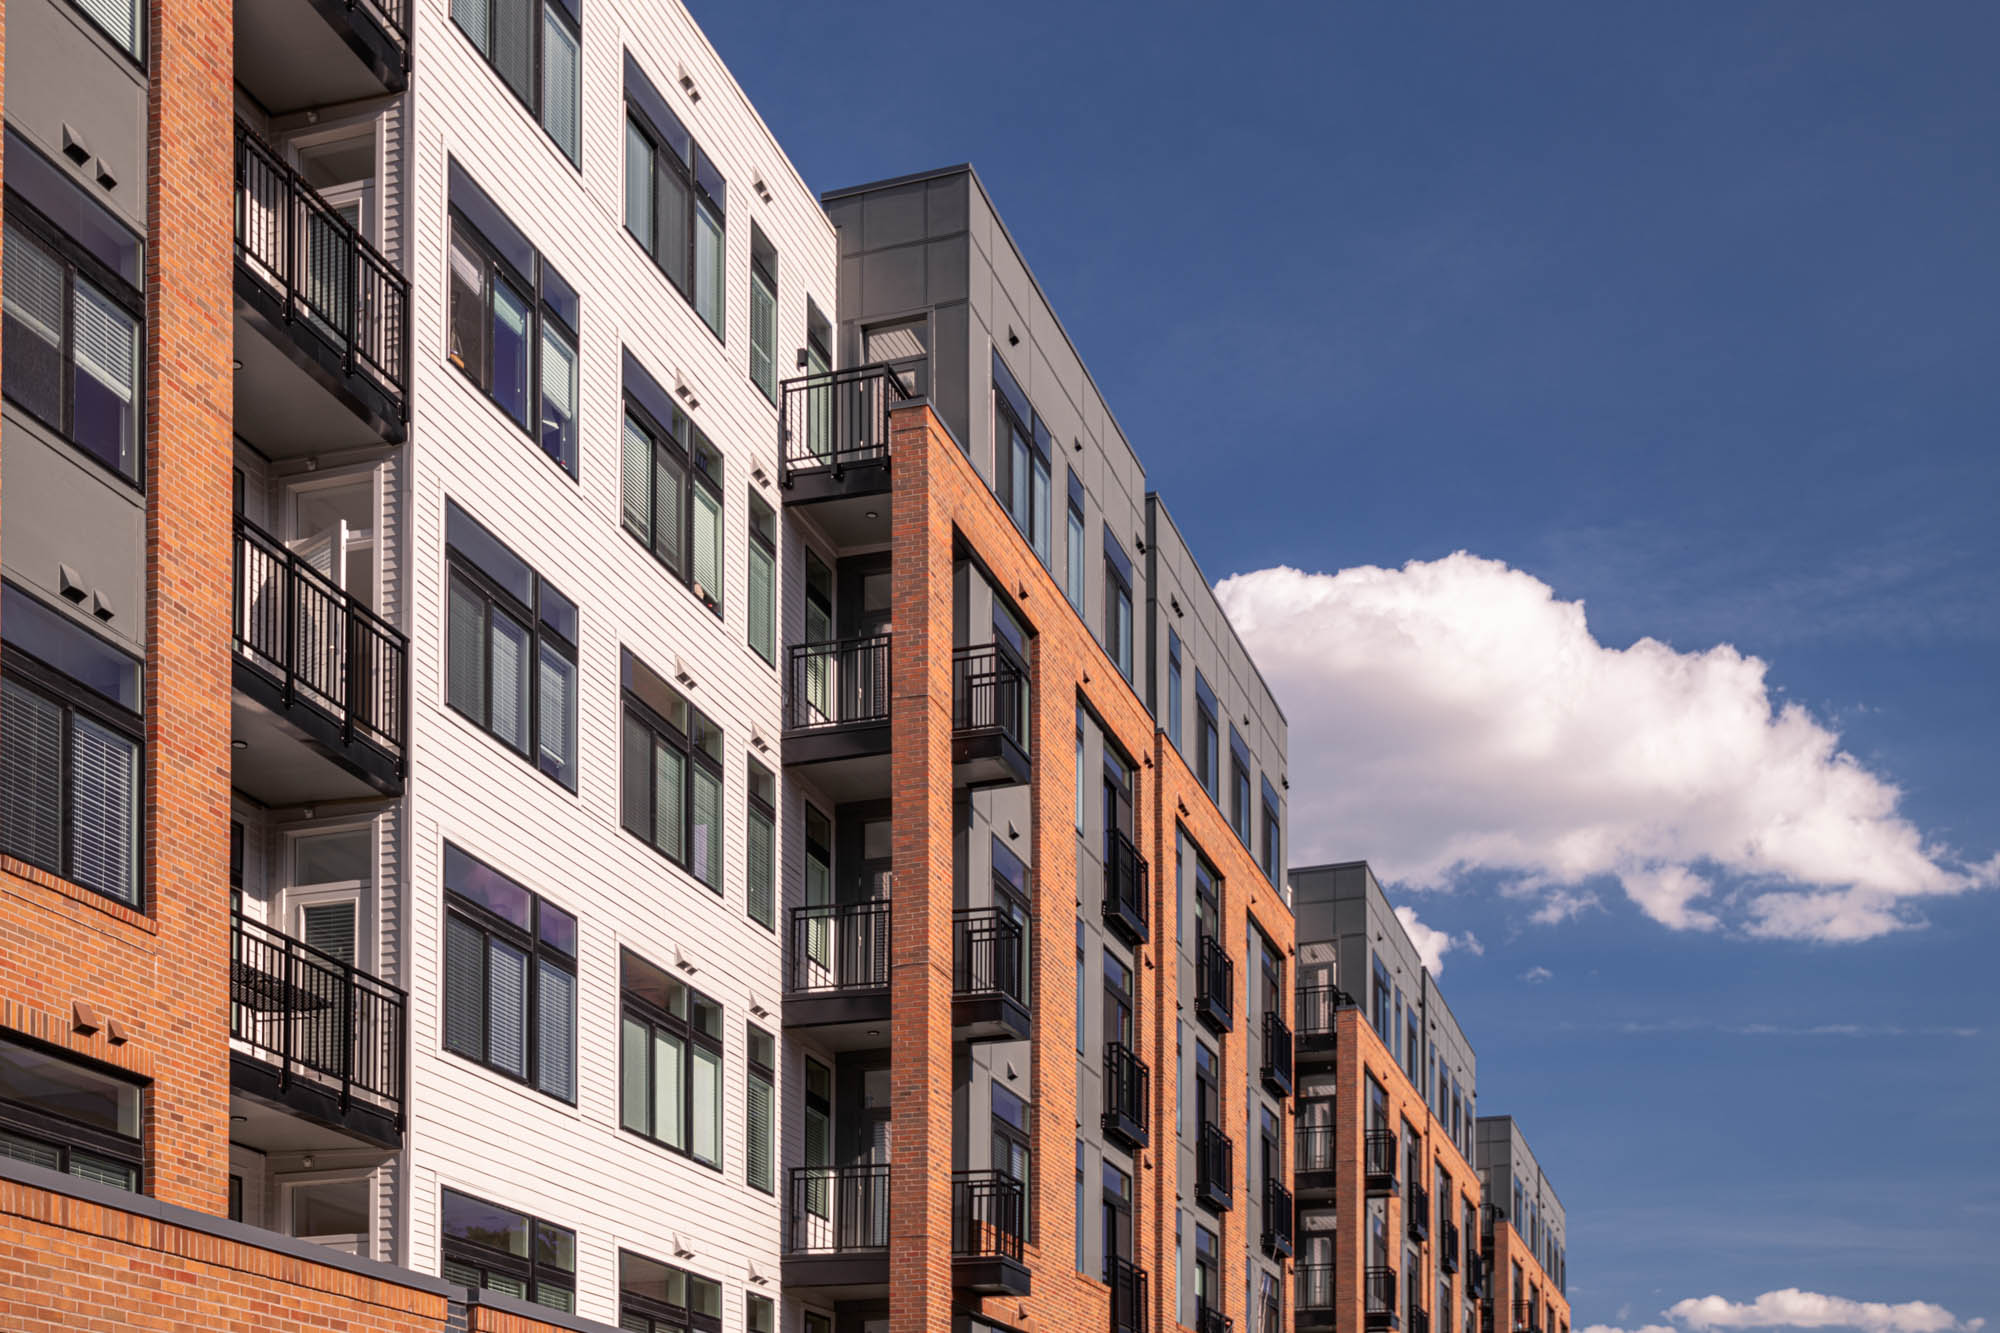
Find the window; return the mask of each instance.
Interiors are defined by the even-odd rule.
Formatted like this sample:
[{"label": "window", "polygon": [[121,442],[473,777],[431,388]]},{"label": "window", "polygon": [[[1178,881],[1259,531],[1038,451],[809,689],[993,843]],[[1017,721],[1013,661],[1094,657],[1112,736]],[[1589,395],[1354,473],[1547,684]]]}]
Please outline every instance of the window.
[{"label": "window", "polygon": [[776,628],[776,600],[777,521],[774,509],[753,491],[748,497],[749,535],[747,554],[746,632],[748,645],[767,663],[775,666]]},{"label": "window", "polygon": [[706,436],[627,352],[624,361],[626,398],[622,442],[622,525],[718,616],[722,615],[724,459]]},{"label": "window", "polygon": [[1282,886],[1283,868],[1280,805],[1278,794],[1266,777],[1260,777],[1262,804],[1262,831],[1261,854],[1262,866],[1268,880],[1275,886]]},{"label": "window", "polygon": [[1134,1256],[1132,1226],[1132,1189],[1130,1177],[1108,1161],[1101,1165],[1102,1187],[1102,1235],[1104,1255],[1103,1275],[1106,1281],[1111,1280],[1113,1259],[1130,1262]]},{"label": "window", "polygon": [[1197,777],[1213,802],[1220,806],[1219,771],[1219,734],[1216,698],[1201,672],[1196,670],[1197,727],[1195,765]]},{"label": "window", "polygon": [[750,1186],[766,1193],[775,1193],[775,1070],[776,1058],[774,1037],[753,1025],[746,1025],[746,1180]]},{"label": "window", "polygon": [[621,766],[621,801],[623,825],[717,893],[722,893],[722,844],[721,829],[723,736],[720,729],[628,651],[621,652],[624,709]]},{"label": "window", "polygon": [[754,222],[751,229],[750,310],[750,378],[773,404],[777,402],[776,343],[778,265],[775,250]]},{"label": "window", "polygon": [[[862,336],[862,363],[879,364],[889,367],[904,390],[912,396],[928,396],[930,331],[928,317],[920,316],[914,319],[866,327]],[[809,302],[808,372],[812,374],[825,374],[831,366],[823,347],[824,337],[813,321],[824,322]]]},{"label": "window", "polygon": [[1025,1218],[1032,1215],[1028,1200],[1031,1179],[1030,1164],[1030,1135],[1027,1106],[1021,1098],[997,1083],[992,1086],[992,1118],[991,1161],[994,1170],[1020,1183],[1022,1188],[1023,1208],[1021,1216]]},{"label": "window", "polygon": [[566,1102],[575,1102],[576,918],[448,842],[444,860],[445,903],[444,1048]]},{"label": "window", "polygon": [[768,929],[775,929],[776,870],[775,825],[775,776],[755,759],[746,760],[748,773],[747,788],[745,857],[746,861],[746,911],[749,917]]},{"label": "window", "polygon": [[1230,727],[1231,757],[1231,798],[1230,819],[1232,828],[1246,849],[1250,846],[1252,813],[1251,800],[1250,764],[1247,747],[1233,722]]},{"label": "window", "polygon": [[574,479],[578,469],[577,429],[579,300],[575,291],[453,160],[450,167],[450,294],[448,359]]},{"label": "window", "polygon": [[1075,735],[1074,822],[1079,835],[1086,833],[1088,783],[1086,779],[1085,740],[1083,726],[1083,714],[1080,708],[1077,715],[1077,727]]},{"label": "window", "polygon": [[628,52],[624,58],[627,105],[625,156],[625,225],[720,340],[724,337],[725,181],[712,160],[701,150]]},{"label": "window", "polygon": [[1075,1007],[1074,1031],[1077,1051],[1081,1054],[1085,1052],[1085,1021],[1087,998],[1087,974],[1085,944],[1085,927],[1080,917],[1076,922],[1075,933]]},{"label": "window", "polygon": [[993,385],[994,491],[1017,528],[1027,537],[1045,567],[1050,561],[1050,470],[1051,436],[1046,424],[1036,415],[1021,388],[996,350],[992,355]]},{"label": "window", "polygon": [[580,21],[577,0],[451,0],[451,15],[459,28],[572,163],[580,163],[579,109]]},{"label": "window", "polygon": [[36,1046],[0,1038],[0,1155],[136,1193],[141,1186],[143,1090],[137,1085]]},{"label": "window", "polygon": [[1105,650],[1126,680],[1131,680],[1133,657],[1133,622],[1132,567],[1129,559],[1107,526],[1104,535],[1106,584],[1105,595]]},{"label": "window", "polygon": [[1176,631],[1168,629],[1168,662],[1166,686],[1166,728],[1169,741],[1177,750],[1181,750],[1183,713],[1183,674],[1181,641]]},{"label": "window", "polygon": [[131,907],[141,906],[141,836],[139,806],[143,766],[142,665],[9,583],[0,589],[0,803],[0,850]]},{"label": "window", "polygon": [[1080,475],[1072,468],[1068,474],[1068,498],[1066,520],[1066,595],[1080,615],[1085,614],[1087,554],[1085,538],[1085,491]]},{"label": "window", "polygon": [[447,501],[446,535],[449,572],[447,700],[450,707],[538,766],[542,773],[575,791],[578,608],[454,502]]},{"label": "window", "polygon": [[721,1167],[722,1005],[683,984],[626,949],[621,951],[622,1005],[620,1096],[622,1127],[712,1167]]},{"label": "window", "polygon": [[1218,1238],[1214,1232],[1198,1223],[1196,1227],[1194,1272],[1196,1310],[1220,1310],[1222,1306],[1222,1291],[1220,1274]]},{"label": "window", "polygon": [[1086,1153],[1084,1142],[1079,1138],[1076,1142],[1075,1161],[1075,1215],[1076,1219],[1074,1253],[1075,1270],[1080,1274],[1086,1272],[1086,1230],[1088,1214],[1085,1203]]},{"label": "window", "polygon": [[1380,958],[1373,958],[1373,971],[1370,1001],[1371,1024],[1385,1045],[1392,1045],[1394,1040],[1389,1007],[1391,991],[1391,985],[1386,967]]},{"label": "window", "polygon": [[450,1281],[497,1292],[565,1312],[574,1312],[575,1264],[575,1233],[517,1211],[488,1203],[447,1187],[442,1190],[442,1247],[441,1276]]},{"label": "window", "polygon": [[146,7],[137,0],[72,0],[72,7],[85,17],[106,36],[135,60],[143,64],[145,59],[144,44]]},{"label": "window", "polygon": [[[10,401],[135,487],[143,486],[142,339],[144,300],[136,284],[139,243],[92,200],[57,197],[76,221],[91,228],[90,236],[114,238],[110,244],[78,245],[12,187],[14,168],[25,161],[36,175],[53,171],[9,134],[4,237],[4,349],[0,349],[0,385]],[[58,178],[57,186],[68,195],[68,181]]]}]

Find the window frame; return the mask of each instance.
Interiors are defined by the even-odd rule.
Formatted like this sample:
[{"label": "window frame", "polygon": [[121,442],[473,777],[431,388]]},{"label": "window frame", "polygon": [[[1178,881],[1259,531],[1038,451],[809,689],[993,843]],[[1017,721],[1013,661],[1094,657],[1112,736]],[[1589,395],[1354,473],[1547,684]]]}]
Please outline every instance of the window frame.
[{"label": "window frame", "polygon": [[[719,1031],[712,1034],[688,1017],[680,1017],[632,991],[625,980],[627,959],[634,960],[685,992],[685,1006],[692,1014],[697,1000],[714,1008],[718,1029],[726,1027],[726,1013],[722,1002],[676,979],[629,948],[621,947],[619,1006],[620,1017],[618,1122],[621,1130],[720,1174],[725,1170],[723,1093],[727,1044]],[[677,1145],[658,1134],[658,1079],[655,1057],[661,1032],[680,1042],[683,1144]],[[695,1051],[697,1047],[714,1055],[717,1081],[715,1140],[718,1155],[713,1161],[696,1154]],[[642,1025],[646,1035],[646,1130],[640,1130],[629,1123],[623,1095],[627,1080],[624,1032],[627,1022]]]},{"label": "window frame", "polygon": [[[775,667],[778,642],[778,613],[781,600],[777,540],[778,534],[776,510],[753,488],[748,492],[745,603],[746,625],[746,642],[753,652],[768,665]],[[768,561],[770,594],[766,614],[760,618],[755,613],[751,591],[753,562],[760,559]],[[760,627],[768,638],[768,647],[760,646],[758,640]]]},{"label": "window frame", "polygon": [[[689,590],[719,620],[724,618],[723,589],[709,589],[695,578],[695,486],[700,485],[715,503],[717,518],[716,571],[720,578],[726,564],[726,507],[724,499],[727,466],[725,457],[690,416],[674,407],[674,420],[685,425],[686,440],[664,424],[628,389],[625,395],[620,441],[621,457],[625,446],[624,430],[635,424],[652,446],[647,486],[648,535],[637,532],[627,520],[632,508],[625,494],[625,469],[621,463],[621,528],[644,547],[671,577]],[[680,473],[680,499],[674,515],[675,560],[671,561],[660,551],[659,537],[662,531],[658,478],[663,455]],[[713,471],[705,460],[713,458]],[[774,576],[774,609],[777,601]]]},{"label": "window frame", "polygon": [[[624,230],[632,237],[720,343],[726,345],[727,180],[714,160],[662,100],[659,110],[673,119],[677,134],[658,124],[654,113],[636,100],[629,85],[633,74],[643,76],[628,52],[626,59],[627,86],[624,98],[627,124],[646,142],[651,168],[648,172],[648,218],[656,235],[642,238],[632,229],[629,209],[621,208]],[[661,259],[661,171],[672,169],[686,197],[686,212],[682,219],[685,283]],[[712,320],[697,297],[700,283],[698,229],[705,202],[713,211],[723,265],[715,297],[717,308]],[[702,178],[711,173],[722,193],[719,199]],[[621,178],[629,191],[632,167],[627,160]],[[688,153],[684,159],[673,145],[685,139]],[[627,134],[622,152],[629,154],[632,140]],[[648,83],[647,92],[659,99]]]},{"label": "window frame", "polygon": [[[628,821],[630,803],[623,788],[630,763],[622,751],[630,736],[623,724],[620,730],[621,826],[663,858],[680,867],[717,897],[724,896],[724,839],[720,825],[724,819],[726,733],[689,700],[656,675],[628,649],[623,651],[621,678],[621,717],[636,723],[655,741],[679,752],[682,758],[680,855],[659,844],[656,826],[641,832]],[[694,866],[695,798],[694,768],[698,766],[714,780],[717,790],[717,825],[710,853],[711,877],[704,877]],[[685,732],[646,700],[642,687],[656,685],[668,691],[689,716],[690,728]],[[646,811],[650,822],[656,816],[658,769],[648,755]],[[702,737],[712,733],[715,747],[711,752]],[[637,676],[643,670],[650,683]]]},{"label": "window frame", "polygon": [[[1045,421],[1041,419],[996,348],[993,353],[992,416],[993,461],[992,492],[1045,568],[1052,567],[1051,512],[1052,466],[1052,436]],[[1016,468],[1024,464],[1028,470],[1024,477],[1015,476]]]},{"label": "window frame", "polygon": [[[442,896],[447,922],[454,916],[481,933],[481,1052],[478,1056],[451,1046],[449,975],[448,966],[441,977],[440,1014],[440,1049],[568,1106],[579,1106],[578,1027],[580,1008],[579,978],[580,958],[547,940],[542,925],[543,907],[569,919],[573,933],[578,929],[578,915],[551,902],[465,849],[447,840],[445,848],[520,889],[528,897],[533,928],[526,930],[446,884]],[[527,977],[523,1022],[527,1072],[520,1076],[492,1061],[492,1002],[491,945],[496,938],[526,955]],[[542,965],[545,960],[569,975],[573,983],[570,1022],[570,1088],[567,1096],[543,1086],[542,1045]]]},{"label": "window frame", "polygon": [[[497,1271],[521,1279],[526,1285],[526,1302],[574,1314],[578,1276],[574,1267],[577,1248],[577,1231],[561,1226],[521,1210],[487,1200],[448,1185],[441,1185],[438,1231],[441,1277],[447,1264],[454,1262],[482,1270],[483,1276]],[[446,1229],[444,1195],[455,1195],[475,1205],[519,1216],[526,1222],[529,1254],[523,1257],[479,1242],[452,1237]],[[572,1267],[567,1273],[568,1306],[556,1306],[540,1300],[538,1294],[543,1284],[543,1268],[550,1269],[549,1285],[564,1287],[557,1278],[564,1270],[544,1263],[536,1256],[544,1230],[569,1236]]]},{"label": "window frame", "polygon": [[[56,1151],[61,1172],[75,1176],[73,1154],[78,1151],[130,1169],[130,1193],[143,1193],[146,1183],[144,1128],[150,1084],[112,1067],[16,1032],[0,1036],[0,1043],[19,1048],[51,1061],[68,1065],[131,1090],[136,1098],[136,1118],[142,1132],[135,1137],[80,1121],[66,1115],[0,1095],[0,1131]],[[0,1157],[14,1156],[0,1147]]]},{"label": "window frame", "polygon": [[[775,934],[778,915],[779,853],[777,839],[776,778],[772,771],[754,758],[746,757],[747,773],[746,785],[745,894],[745,912],[750,919]],[[768,894],[769,905],[768,920],[753,909],[752,878],[757,869],[751,862],[749,851],[749,821],[762,819],[767,824],[771,857]],[[760,787],[769,784],[770,798],[760,794]]]},{"label": "window frame", "polygon": [[[544,592],[570,608],[580,627],[581,615],[576,603],[547,581],[537,570],[461,509],[457,511],[522,564],[530,579],[535,604],[531,609],[480,565],[476,557],[450,540],[448,520],[446,545],[445,706],[573,795],[578,792],[578,714],[580,710],[580,646],[547,621],[542,605]],[[527,630],[528,714],[526,751],[493,729],[492,626],[496,606]],[[450,604],[456,582],[465,582],[484,600],[482,682],[487,718],[478,718],[451,697],[451,637]],[[544,645],[570,666],[570,703],[572,711],[567,727],[570,750],[567,779],[543,758],[541,664]]]},{"label": "window frame", "polygon": [[[59,422],[51,422],[21,399],[7,393],[5,401],[62,440],[68,447],[140,495],[146,494],[148,406],[146,391],[147,313],[144,293],[68,234],[19,191],[9,186],[4,192],[4,219],[7,229],[20,228],[34,244],[45,250],[62,271],[62,324],[56,348],[61,370]],[[130,475],[78,441],[75,435],[75,382],[77,374],[75,343],[77,281],[84,281],[134,322],[133,470]],[[9,148],[21,141],[9,133]]]},{"label": "window frame", "polygon": [[1279,812],[1281,801],[1267,776],[1260,776],[1262,812],[1260,858],[1266,878],[1273,886],[1282,888],[1283,863],[1282,846],[1282,818]]},{"label": "window frame", "polygon": [[[532,244],[534,274],[523,274],[461,205],[448,204],[447,249],[446,362],[533,442],[537,452],[560,468],[573,483],[580,481],[579,404],[581,381],[580,333],[557,306],[575,303],[580,323],[580,297]],[[493,385],[493,342],[491,335],[496,285],[502,280],[524,298],[529,322],[524,334],[528,359],[524,389],[529,420],[523,421],[495,396]],[[453,351],[456,281],[451,269],[449,250],[461,243],[481,260],[480,316],[484,339],[481,350],[481,365],[475,372],[462,350]],[[573,381],[568,456],[550,450],[541,433],[546,399],[544,340],[552,329],[572,354]]]},{"label": "window frame", "polygon": [[[777,333],[779,301],[778,256],[763,230],[753,220],[749,272],[749,294],[750,326],[748,338],[748,373],[752,382],[775,407],[778,401]],[[757,307],[760,286],[770,309],[769,345],[760,348],[757,336]],[[761,351],[765,364],[763,379],[758,376],[758,359]]]},{"label": "window frame", "polygon": [[[147,912],[147,867],[144,804],[149,758],[142,712],[129,709],[47,663],[10,640],[0,647],[0,677],[58,707],[62,718],[58,813],[61,864],[51,866],[25,855],[22,848],[0,847],[9,855],[134,911]],[[128,899],[74,877],[74,723],[79,716],[133,744],[135,793],[132,808],[132,897]],[[143,667],[121,650],[37,602],[39,608],[107,652],[134,662],[140,681],[140,700],[143,709]],[[6,593],[29,597],[10,583]]]},{"label": "window frame", "polygon": [[[506,90],[524,108],[571,167],[581,172],[582,132],[582,52],[580,6],[573,6],[569,0],[535,0],[533,21],[529,25],[528,81],[532,93],[525,95],[510,83],[492,56],[459,21],[458,9],[463,0],[452,0],[447,6],[452,26],[457,29]],[[548,123],[547,109],[543,104],[546,88],[545,37],[547,20],[552,14],[577,43],[578,61],[576,96],[573,118],[578,130],[575,150],[560,142]],[[489,34],[497,27],[497,0],[475,0],[486,8]]]},{"label": "window frame", "polygon": [[[745,1182],[748,1187],[769,1195],[775,1195],[780,1168],[778,1162],[778,1127],[781,1115],[777,1097],[776,1059],[777,1041],[775,1034],[746,1021],[745,1054],[746,1075],[745,1096]],[[770,1108],[765,1147],[768,1182],[760,1183],[752,1175],[755,1159],[749,1144],[751,1121],[748,1098],[752,1084],[759,1084],[767,1090]],[[760,1062],[757,1056],[760,1039],[770,1050],[772,1063]]]},{"label": "window frame", "polygon": [[1076,469],[1072,467],[1067,470],[1065,595],[1080,616],[1086,615],[1088,566],[1086,496],[1085,488]]},{"label": "window frame", "polygon": [[[1104,528],[1104,565],[1106,577],[1104,604],[1103,647],[1113,665],[1128,682],[1132,680],[1134,668],[1134,589],[1131,560],[1107,524]],[[1122,612],[1122,634],[1119,624]]]}]

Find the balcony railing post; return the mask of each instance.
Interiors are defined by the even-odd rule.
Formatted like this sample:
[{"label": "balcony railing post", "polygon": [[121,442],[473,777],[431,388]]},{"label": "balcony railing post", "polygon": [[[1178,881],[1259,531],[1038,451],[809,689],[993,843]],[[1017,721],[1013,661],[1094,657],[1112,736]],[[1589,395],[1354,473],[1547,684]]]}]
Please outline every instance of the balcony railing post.
[{"label": "balcony railing post", "polygon": [[340,1105],[344,1113],[351,1105],[354,1076],[355,1050],[358,1035],[357,1012],[360,985],[351,966],[345,973],[345,1001],[342,1007],[343,1024],[340,1053],[341,1091]]}]

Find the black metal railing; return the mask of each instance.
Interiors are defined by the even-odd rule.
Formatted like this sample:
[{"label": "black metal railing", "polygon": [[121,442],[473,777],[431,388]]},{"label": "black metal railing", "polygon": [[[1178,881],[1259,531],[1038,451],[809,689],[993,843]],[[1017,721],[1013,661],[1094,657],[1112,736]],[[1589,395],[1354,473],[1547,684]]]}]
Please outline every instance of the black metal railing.
[{"label": "black metal railing", "polygon": [[956,735],[999,733],[1013,740],[1025,753],[1028,748],[1028,673],[1007,648],[996,643],[953,650],[953,730]]},{"label": "black metal railing", "polygon": [[875,364],[792,378],[781,383],[780,422],[781,485],[789,487],[795,474],[817,470],[840,471],[849,466],[887,461],[890,451],[890,410],[912,396],[903,375],[888,365]]},{"label": "black metal railing", "polygon": [[1233,1319],[1222,1311],[1207,1304],[1206,1300],[1197,1297],[1195,1327],[1196,1333],[1229,1333],[1233,1327]]},{"label": "black metal railing", "polygon": [[1406,1182],[1405,1214],[1406,1230],[1411,1238],[1420,1242],[1429,1239],[1431,1221],[1429,1192],[1413,1178]]},{"label": "black metal railing", "polygon": [[1106,1277],[1111,1290],[1111,1333],[1144,1333],[1148,1326],[1148,1273],[1122,1257],[1112,1255],[1106,1260]]},{"label": "black metal railing", "polygon": [[1217,937],[1205,931],[1201,935],[1196,958],[1197,1015],[1217,1031],[1229,1031],[1233,1025],[1234,963]]},{"label": "black metal railing", "polygon": [[397,420],[406,419],[409,370],[409,283],[336,208],[317,193],[280,154],[239,122],[236,131],[236,250],[239,264],[283,302],[286,322],[308,330],[339,356],[346,374],[364,374],[392,399]]},{"label": "black metal railing", "polygon": [[1334,1305],[1335,1265],[1331,1263],[1301,1263],[1295,1267],[1295,1308],[1299,1310],[1330,1310]]},{"label": "black metal railing", "polygon": [[1300,1125],[1294,1131],[1296,1170],[1300,1173],[1336,1171],[1336,1128],[1332,1125]]},{"label": "black metal railing", "polygon": [[1144,941],[1149,934],[1148,864],[1131,840],[1122,830],[1114,827],[1106,831],[1106,854],[1103,911],[1107,924],[1135,943]]},{"label": "black metal railing", "polygon": [[343,1112],[358,1100],[388,1111],[402,1125],[407,1077],[405,1032],[407,1004],[405,992],[340,959],[239,914],[234,914],[231,966],[231,1037],[261,1061],[278,1067],[284,1082],[311,1082],[338,1094]]},{"label": "black metal railing", "polygon": [[1291,1030],[1276,1010],[1266,1010],[1263,1022],[1263,1049],[1262,1078],[1268,1089],[1280,1096],[1289,1096],[1293,1086],[1293,1042]]},{"label": "black metal railing", "polygon": [[1465,1288],[1469,1297],[1484,1297],[1487,1293],[1487,1267],[1484,1255],[1472,1247],[1472,1237],[1469,1233],[1466,1239],[1467,1249],[1465,1256]]},{"label": "black metal railing", "polygon": [[1412,1304],[1409,1309],[1408,1316],[1407,1333],[1429,1333],[1430,1325],[1428,1311],[1419,1306]]},{"label": "black metal railing", "polygon": [[1120,1042],[1106,1045],[1104,1056],[1104,1123],[1107,1131],[1144,1142],[1148,1132],[1150,1067],[1131,1050]]},{"label": "black metal railing", "polygon": [[1397,1309],[1397,1273],[1393,1267],[1376,1266],[1367,1268],[1364,1273],[1365,1314],[1373,1316],[1380,1315],[1394,1316]]},{"label": "black metal railing", "polygon": [[958,996],[981,996],[1000,995],[1025,1003],[1025,973],[1021,924],[997,908],[956,909],[954,913],[953,995]]},{"label": "black metal railing", "polygon": [[1200,1127],[1196,1148],[1198,1199],[1218,1209],[1229,1209],[1233,1203],[1233,1176],[1234,1152],[1232,1139],[1215,1123],[1203,1122]]},{"label": "black metal railing", "polygon": [[891,904],[886,898],[856,903],[803,906],[792,909],[790,993],[801,995],[888,988],[889,982]]},{"label": "black metal railing", "polygon": [[1290,1257],[1294,1250],[1294,1202],[1292,1193],[1275,1180],[1267,1179],[1265,1183],[1262,1213],[1263,1232],[1262,1243],[1266,1253],[1279,1257]]},{"label": "black metal railing", "polygon": [[234,644],[237,654],[283,689],[287,703],[306,702],[341,725],[344,741],[364,740],[402,764],[406,723],[407,641],[404,635],[284,544],[239,515],[234,520]]},{"label": "black metal railing", "polygon": [[1397,1171],[1397,1138],[1394,1132],[1389,1130],[1372,1130],[1365,1133],[1364,1140],[1364,1174],[1369,1177],[1394,1179]]},{"label": "black metal railing", "polygon": [[989,1170],[958,1172],[953,1175],[952,1251],[953,1257],[1022,1259],[1025,1224],[1025,1194],[1022,1182],[1002,1172]]},{"label": "black metal railing", "polygon": [[889,718],[890,656],[891,636],[883,634],[834,642],[794,645],[789,649],[784,727],[789,731],[804,731],[853,724],[886,722]]},{"label": "black metal railing", "polygon": [[890,1210],[889,1165],[872,1164],[835,1167],[795,1167],[790,1174],[790,1223],[787,1248],[794,1253],[833,1253],[881,1249],[888,1247]]},{"label": "black metal railing", "polygon": [[1310,1038],[1331,1038],[1335,1031],[1334,1016],[1339,1009],[1359,1007],[1354,997],[1336,987],[1326,986],[1300,987],[1296,992],[1295,1011],[1297,1032],[1301,1041]]},{"label": "black metal railing", "polygon": [[1518,1301],[1513,1302],[1514,1318],[1514,1329],[1519,1330],[1534,1330],[1538,1328],[1537,1306],[1534,1301]]},{"label": "black metal railing", "polygon": [[1447,1218],[1440,1223],[1438,1239],[1436,1247],[1437,1259],[1440,1269],[1447,1273],[1456,1273],[1460,1269],[1461,1235],[1458,1225]]}]

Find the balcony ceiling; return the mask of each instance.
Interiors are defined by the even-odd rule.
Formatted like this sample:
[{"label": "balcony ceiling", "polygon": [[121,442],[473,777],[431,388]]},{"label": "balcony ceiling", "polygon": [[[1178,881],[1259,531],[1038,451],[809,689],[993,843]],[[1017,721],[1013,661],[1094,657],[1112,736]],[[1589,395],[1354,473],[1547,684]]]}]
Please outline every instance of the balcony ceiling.
[{"label": "balcony ceiling", "polygon": [[383,82],[309,0],[242,0],[235,6],[235,68],[238,79],[269,112],[277,114],[381,95],[388,91]]}]

